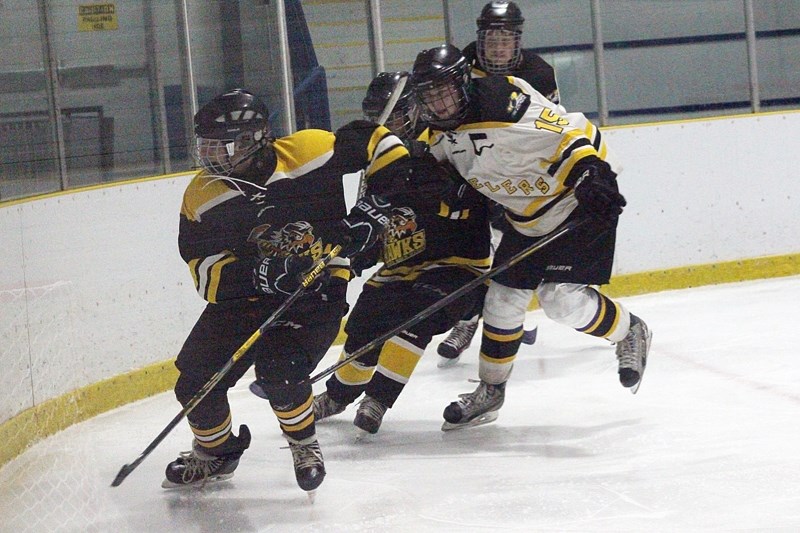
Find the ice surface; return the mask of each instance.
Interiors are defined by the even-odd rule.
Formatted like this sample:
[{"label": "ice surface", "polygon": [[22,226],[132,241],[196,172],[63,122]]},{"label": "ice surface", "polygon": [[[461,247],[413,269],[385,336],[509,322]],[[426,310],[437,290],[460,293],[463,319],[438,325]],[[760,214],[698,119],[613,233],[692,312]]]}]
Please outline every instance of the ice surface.
[{"label": "ice surface", "polygon": [[[655,332],[650,361],[640,392],[635,396],[618,384],[613,346],[552,323],[538,311],[539,337],[535,346],[523,346],[508,386],[505,404],[495,424],[447,433],[440,431],[442,409],[460,393],[473,390],[477,369],[477,341],[454,368],[438,369],[434,340],[397,405],[388,412],[378,435],[355,442],[354,408],[317,426],[328,474],[312,505],[294,481],[290,455],[267,403],[248,392],[249,375],[231,393],[235,424],[248,423],[254,439],[232,481],[188,493],[161,490],[164,467],[191,443],[189,429],[183,422],[117,489],[109,486],[121,466],[134,460],[181,408],[170,392],[127,406],[72,427],[35,446],[0,470],[0,527],[2,531],[192,532],[321,531],[800,531],[800,362],[796,332],[800,313],[800,276],[668,292],[622,299]],[[337,348],[331,350],[319,368],[334,364]]]}]

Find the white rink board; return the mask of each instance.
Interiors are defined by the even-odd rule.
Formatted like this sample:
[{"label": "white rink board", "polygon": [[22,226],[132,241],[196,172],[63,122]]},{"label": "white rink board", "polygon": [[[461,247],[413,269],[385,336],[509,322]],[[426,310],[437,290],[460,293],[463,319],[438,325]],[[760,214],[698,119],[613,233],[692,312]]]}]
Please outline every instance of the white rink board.
[{"label": "white rink board", "polygon": [[[0,234],[3,250],[0,260],[0,352],[4,365],[0,386],[11,393],[0,396],[0,422],[33,405],[109,377],[174,357],[203,307],[177,249],[178,212],[188,175],[86,190],[0,207]],[[605,132],[611,149],[624,167],[619,181],[629,205],[620,222],[615,275],[764,256],[800,252],[800,181],[789,169],[796,147],[796,133],[800,128],[800,112],[612,129]],[[362,282],[356,279],[348,294],[355,299]],[[350,204],[356,187],[347,186]],[[348,176],[348,185],[353,185],[355,176]]]},{"label": "white rink board", "polygon": [[604,133],[611,151],[624,167],[618,179],[628,204],[619,225],[615,274],[631,273],[781,254],[800,252],[800,186],[794,157],[798,148],[795,130],[800,124],[800,113],[757,115],[701,121],[612,129]]},{"label": "white rink board", "polygon": [[49,197],[0,209],[0,230],[4,249],[0,263],[0,349],[6,371],[0,374],[0,387],[13,393],[0,397],[0,421],[6,420],[23,409],[86,385],[175,356],[203,306],[193,287],[188,270],[178,254],[177,237],[180,203],[189,176],[145,181]]}]

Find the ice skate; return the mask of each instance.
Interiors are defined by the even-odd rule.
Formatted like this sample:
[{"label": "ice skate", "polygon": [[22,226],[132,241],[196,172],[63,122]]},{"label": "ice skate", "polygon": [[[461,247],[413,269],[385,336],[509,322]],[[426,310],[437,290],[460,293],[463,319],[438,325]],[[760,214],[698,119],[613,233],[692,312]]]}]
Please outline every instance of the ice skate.
[{"label": "ice skate", "polygon": [[222,453],[218,455],[209,453],[194,442],[191,451],[181,452],[179,457],[168,465],[166,469],[166,478],[162,483],[162,488],[171,489],[179,489],[191,487],[202,487],[208,483],[223,481],[232,478],[235,470],[244,451],[249,447],[251,436],[247,425],[240,425],[238,437],[232,434],[221,448]]},{"label": "ice skate", "polygon": [[249,388],[250,392],[259,397],[263,399],[267,399],[268,401],[268,396],[266,392],[258,380],[256,380],[250,383]]},{"label": "ice skate", "polygon": [[320,394],[315,396],[313,402],[313,408],[315,420],[320,421],[326,418],[342,413],[349,404],[345,403],[340,403],[330,397],[330,396],[326,390]]},{"label": "ice skate", "polygon": [[441,356],[438,365],[439,368],[444,368],[452,366],[459,360],[461,353],[469,347],[474,336],[477,330],[479,318],[477,316],[472,319],[459,321],[453,328],[447,338],[438,345],[437,349],[437,353]]},{"label": "ice skate", "polygon": [[446,431],[487,424],[497,419],[499,410],[504,403],[505,383],[494,385],[481,381],[475,391],[459,395],[459,400],[450,404],[445,410],[443,414],[445,421],[442,427],[442,431]]},{"label": "ice skate", "polygon": [[362,431],[371,434],[377,433],[382,422],[382,419],[388,408],[379,401],[367,395],[360,403],[354,421],[354,425]]},{"label": "ice skate", "polygon": [[[323,457],[318,442],[315,438],[310,444],[302,444],[289,442],[289,447],[292,453],[296,478],[297,482],[301,489],[308,492],[314,491],[322,482],[326,474]],[[313,501],[313,494],[309,494],[309,498]]]},{"label": "ice skate", "polygon": [[645,370],[652,337],[652,334],[645,322],[631,313],[629,331],[625,338],[616,345],[616,353],[618,360],[618,370],[620,383],[634,394],[638,391]]},{"label": "ice skate", "polygon": [[538,326],[534,326],[532,329],[528,330],[528,329],[524,330],[522,338],[522,344],[531,345],[535,344],[538,332]]}]

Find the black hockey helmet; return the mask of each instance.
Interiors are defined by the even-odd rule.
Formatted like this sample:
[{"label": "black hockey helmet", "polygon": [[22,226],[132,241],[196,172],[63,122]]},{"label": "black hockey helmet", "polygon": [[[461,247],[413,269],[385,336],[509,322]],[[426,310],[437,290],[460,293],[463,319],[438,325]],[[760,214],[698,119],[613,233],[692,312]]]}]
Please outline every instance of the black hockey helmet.
[{"label": "black hockey helmet", "polygon": [[267,145],[270,135],[269,113],[267,106],[250,92],[238,88],[217,96],[199,110],[194,119],[194,129],[196,137],[196,158],[200,165],[208,172],[215,175],[230,176],[234,168],[249,160],[263,147]]},{"label": "black hockey helmet", "polygon": [[[382,72],[371,81],[365,97],[362,102],[362,109],[366,119],[377,122],[384,111],[401,79],[408,79],[409,73],[404,71],[396,72]],[[403,140],[413,140],[416,135],[417,107],[412,95],[411,84],[406,82],[398,99],[385,121],[386,127]]]},{"label": "black hockey helmet", "polygon": [[460,49],[451,44],[445,44],[435,48],[424,50],[418,54],[414,63],[411,81],[415,95],[419,103],[423,121],[442,129],[452,129],[458,127],[466,115],[469,101],[470,66]]},{"label": "black hockey helmet", "polygon": [[510,74],[512,70],[518,66],[522,58],[521,49],[521,37],[524,18],[520,9],[514,2],[506,1],[494,1],[486,4],[477,20],[477,37],[476,44],[479,67],[491,74]]},{"label": "black hockey helmet", "polygon": [[478,30],[495,29],[502,29],[516,31],[521,31],[525,20],[520,9],[517,4],[511,1],[493,1],[486,4],[483,8],[477,20],[477,24]]}]

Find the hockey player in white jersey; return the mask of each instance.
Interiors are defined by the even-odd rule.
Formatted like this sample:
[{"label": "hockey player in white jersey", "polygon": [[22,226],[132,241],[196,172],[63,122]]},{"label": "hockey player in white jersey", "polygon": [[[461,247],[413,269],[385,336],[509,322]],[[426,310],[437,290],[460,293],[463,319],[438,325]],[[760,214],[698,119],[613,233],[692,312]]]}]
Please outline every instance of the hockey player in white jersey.
[{"label": "hockey player in white jersey", "polygon": [[635,393],[640,387],[652,336],[645,322],[592,286],[608,283],[612,269],[617,221],[626,202],[618,190],[615,173],[598,129],[579,113],[567,113],[564,108],[551,102],[520,78],[494,76],[471,80],[469,63],[459,49],[449,44],[420,52],[415,60],[411,83],[421,106],[422,116],[431,128],[430,151],[439,161],[448,160],[472,187],[504,206],[506,217],[514,231],[506,232],[493,260],[497,266],[568,221],[586,220],[554,243],[512,266],[492,280],[485,301],[479,369],[480,383],[475,391],[463,395],[444,410],[444,430],[491,422],[504,402],[505,389],[523,333],[523,322],[528,302],[534,292],[547,317],[582,332],[615,343],[620,383]]},{"label": "hockey player in white jersey", "polygon": [[[559,104],[559,95],[554,68],[532,50],[522,48],[522,34],[525,18],[515,2],[503,1],[491,1],[484,5],[476,21],[477,29],[476,39],[461,50],[470,66],[472,77],[498,76],[513,76],[524,80],[555,104]],[[437,351],[442,358],[438,366],[447,367],[457,362],[462,352],[468,348],[477,330],[483,303],[482,294],[480,300],[452,330],[448,337],[439,344]],[[496,204],[492,204],[493,247],[497,245],[508,228],[501,211],[495,210]],[[522,342],[533,345],[537,337],[537,324],[527,322]]]}]

